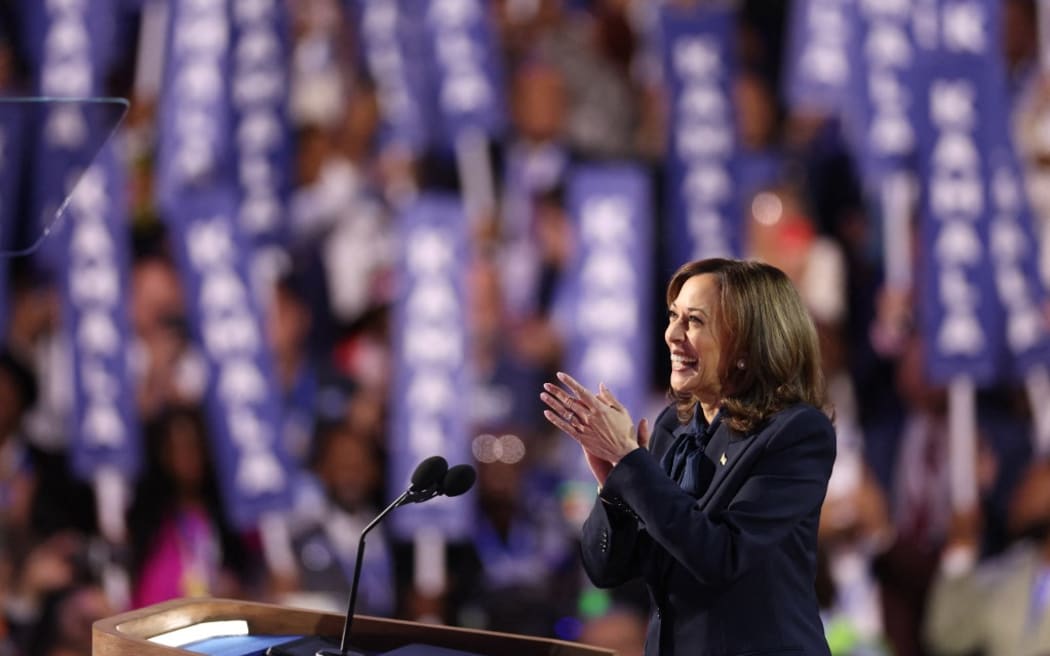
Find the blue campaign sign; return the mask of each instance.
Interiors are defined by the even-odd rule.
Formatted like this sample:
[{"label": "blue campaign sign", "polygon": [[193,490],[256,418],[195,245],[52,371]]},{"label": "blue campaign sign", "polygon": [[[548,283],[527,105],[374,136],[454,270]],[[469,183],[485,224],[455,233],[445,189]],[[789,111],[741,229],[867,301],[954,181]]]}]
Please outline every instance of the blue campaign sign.
[{"label": "blue campaign sign", "polygon": [[912,0],[857,0],[851,12],[850,60],[856,64],[844,116],[847,134],[857,155],[863,180],[868,189],[877,192],[887,175],[913,168],[917,136],[911,117],[923,88],[915,80],[915,68],[918,62],[913,23],[915,4]]},{"label": "blue campaign sign", "polygon": [[[462,204],[455,197],[426,194],[404,210],[398,218],[400,241],[398,294],[393,313],[393,346],[395,367],[392,388],[399,391],[392,396],[389,440],[391,495],[400,493],[408,484],[415,466],[430,456],[441,455],[452,465],[465,462],[471,456],[467,422],[471,409],[463,405],[469,397],[469,377],[467,367],[467,323],[466,272],[468,264],[468,232]],[[408,505],[391,517],[394,534],[409,539],[418,530],[434,528],[450,539],[466,537],[474,530],[469,500],[440,498],[423,505]]]},{"label": "blue campaign sign", "polygon": [[63,325],[68,341],[72,346],[73,402],[71,433],[73,470],[79,476],[89,481],[102,468],[107,467],[133,478],[140,466],[141,452],[138,417],[135,404],[136,388],[130,365],[129,274],[129,240],[124,175],[125,165],[111,143],[91,168],[84,174],[71,198],[57,244],[65,256],[66,266],[62,277]]},{"label": "blue campaign sign", "polygon": [[473,129],[490,136],[496,135],[503,130],[505,118],[500,52],[489,12],[489,3],[479,0],[429,0],[425,6],[425,22],[429,46],[426,60],[431,66],[431,75],[436,85],[435,93],[437,104],[443,118],[443,137],[451,144],[465,130]]},{"label": "blue campaign sign", "polygon": [[[5,224],[3,250],[16,252],[36,242],[35,234],[47,235],[64,207],[65,222],[34,256],[55,274],[62,299],[64,333],[71,347],[72,409],[69,428],[74,473],[87,480],[103,467],[133,476],[139,467],[140,450],[134,386],[126,345],[130,342],[127,216],[124,195],[123,165],[113,144],[107,145],[96,162],[89,166],[122,114],[124,105],[91,101],[102,91],[113,51],[111,15],[115,7],[107,0],[75,3],[23,3],[27,53],[33,69],[34,86],[37,96],[82,99],[7,106],[22,113],[14,123],[6,123],[4,142],[8,166],[19,166],[16,142],[26,133],[36,140],[33,207],[28,225]],[[7,173],[0,194],[12,194]],[[23,130],[23,135],[13,136],[11,129]]]},{"label": "blue campaign sign", "polygon": [[822,113],[831,116],[840,114],[845,106],[850,88],[851,69],[850,46],[855,37],[855,26],[852,20],[855,0],[794,0],[790,6],[787,45],[784,61],[785,69],[785,95],[790,106],[797,111]]},{"label": "blue campaign sign", "polygon": [[933,381],[943,383],[959,376],[968,376],[980,383],[994,379],[1001,340],[1001,322],[988,248],[993,205],[988,183],[994,170],[987,146],[996,107],[991,99],[995,84],[985,62],[997,54],[994,35],[989,32],[990,0],[940,0],[937,7],[938,38],[922,56],[917,89],[924,89],[916,104],[915,129],[919,136],[918,147],[919,174],[922,182],[920,241],[923,255],[920,259],[920,329],[926,341],[927,369]]},{"label": "blue campaign sign", "polygon": [[292,184],[293,160],[292,126],[289,114],[291,45],[290,22],[285,3],[280,0],[232,0],[232,51],[230,96],[233,113],[233,143],[241,196],[238,218],[239,228],[253,246],[281,244],[286,243],[286,208]]},{"label": "blue campaign sign", "polygon": [[233,112],[227,80],[231,64],[231,16],[225,0],[177,0],[172,3],[167,60],[167,82],[159,111],[158,193],[160,210],[169,228],[186,295],[191,330],[208,369],[205,401],[212,443],[227,511],[238,526],[254,526],[264,513],[286,509],[290,505],[289,460],[280,437],[282,418],[271,358],[265,339],[259,300],[253,292],[248,274],[251,245],[242,233],[237,220],[241,194],[232,161],[233,144],[230,134]]},{"label": "blue campaign sign", "polygon": [[230,73],[231,20],[224,0],[173,0],[170,5],[165,79],[158,110],[157,194],[160,201],[177,203],[180,196],[189,188],[212,186],[234,187],[236,178],[231,139],[232,111],[227,83]]},{"label": "blue campaign sign", "polygon": [[[36,2],[24,0],[22,8],[26,53],[33,70],[34,95],[63,98],[90,98],[99,96],[107,76],[113,51],[111,15],[114,9],[111,0],[72,3]],[[87,103],[57,103],[42,108],[26,126],[35,137],[36,147],[33,177],[34,195],[30,217],[29,233],[36,234],[46,232],[59,211],[61,200],[66,198],[85,165],[85,151],[98,152],[97,135],[108,133],[112,126]],[[34,256],[45,269],[58,272],[65,264],[56,240],[45,241]]]},{"label": "blue campaign sign", "polygon": [[[1011,378],[1021,378],[1034,367],[1045,367],[1050,361],[1050,337],[1044,312],[1048,298],[1047,291],[1039,274],[1039,252],[1033,212],[1024,188],[1022,174],[1010,130],[1011,111],[1005,61],[993,56],[987,64],[992,81],[989,86],[989,101],[996,104],[991,111],[988,139],[989,178],[987,182],[992,209],[989,250],[1002,319],[1005,354],[1004,373]],[[1000,35],[1002,5],[995,3],[990,8],[989,35]]]},{"label": "blue campaign sign", "polygon": [[187,194],[178,204],[165,206],[187,299],[187,308],[192,332],[207,365],[205,400],[212,445],[226,507],[233,522],[242,527],[255,526],[264,513],[288,509],[290,505],[290,461],[281,438],[281,405],[258,302],[248,283],[247,264],[248,245],[238,233],[236,222],[236,192],[232,189],[203,188]]},{"label": "blue campaign sign", "polygon": [[661,11],[664,69],[670,92],[670,144],[667,163],[667,173],[672,243],[671,261],[674,266],[703,257],[739,255],[742,249],[743,223],[738,216],[739,200],[734,182],[738,147],[731,92],[733,72],[732,39],[735,25],[733,13],[726,7],[704,6],[688,9],[667,5]]},{"label": "blue campaign sign", "polygon": [[644,171],[632,166],[587,166],[573,170],[569,181],[568,205],[575,224],[577,255],[569,277],[570,332],[567,336],[567,370],[589,389],[596,390],[599,383],[605,383],[635,418],[640,418],[645,408],[651,364],[651,331],[652,233],[650,186]]},{"label": "blue campaign sign", "polygon": [[424,47],[423,9],[412,4],[412,0],[348,0],[347,8],[357,35],[362,60],[376,85],[379,107],[383,121],[380,138],[385,146],[394,146],[418,153],[427,148],[434,127],[428,119],[427,104],[429,93]]}]

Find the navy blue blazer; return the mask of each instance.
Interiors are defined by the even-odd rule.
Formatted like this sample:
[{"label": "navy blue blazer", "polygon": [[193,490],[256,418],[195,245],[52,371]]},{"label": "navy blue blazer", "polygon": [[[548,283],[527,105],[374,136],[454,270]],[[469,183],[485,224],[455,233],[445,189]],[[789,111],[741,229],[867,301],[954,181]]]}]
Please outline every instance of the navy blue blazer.
[{"label": "navy blue blazer", "polygon": [[813,406],[798,404],[777,413],[752,435],[743,435],[721,422],[696,465],[707,470],[698,474],[710,481],[698,499],[686,492],[664,471],[661,462],[678,435],[689,427],[679,425],[673,405],[664,410],[655,423],[648,450],[640,448],[625,456],[611,471],[582,531],[583,566],[595,586],[614,587],[641,576],[647,584],[653,605],[645,649],[646,656],[699,655],[829,655],[815,591],[818,518],[835,457],[836,441],[833,427],[827,416]]}]

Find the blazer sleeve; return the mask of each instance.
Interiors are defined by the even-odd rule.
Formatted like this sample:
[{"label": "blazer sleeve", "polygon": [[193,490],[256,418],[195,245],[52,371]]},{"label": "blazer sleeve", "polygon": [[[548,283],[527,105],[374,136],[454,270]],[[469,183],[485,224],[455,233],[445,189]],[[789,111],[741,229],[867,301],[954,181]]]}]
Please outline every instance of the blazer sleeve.
[{"label": "blazer sleeve", "polygon": [[823,501],[835,456],[835,432],[826,416],[815,408],[808,407],[748,438],[762,441],[755,448],[764,448],[735,495],[727,505],[708,511],[665,474],[654,457],[642,449],[635,450],[619,462],[607,479],[605,489],[609,495],[621,498],[643,522],[647,533],[702,584],[721,585],[735,581],[759,563],[807,517],[818,510]]},{"label": "blazer sleeve", "polygon": [[[638,517],[630,507],[620,499],[605,494],[603,489],[583,526],[581,538],[581,552],[584,569],[591,581],[598,587],[612,587],[621,585],[642,575],[641,563],[652,544],[651,538],[640,528]],[[677,424],[673,406],[669,406],[657,417],[650,446],[654,454],[649,456],[655,463],[670,446],[673,439],[671,431]],[[649,454],[646,450],[639,448],[638,451]]]},{"label": "blazer sleeve", "polygon": [[638,519],[627,509],[615,506],[599,497],[584,524],[581,543],[582,560],[585,571],[594,585],[604,588],[621,585],[641,575],[640,542],[646,537],[639,529]]}]

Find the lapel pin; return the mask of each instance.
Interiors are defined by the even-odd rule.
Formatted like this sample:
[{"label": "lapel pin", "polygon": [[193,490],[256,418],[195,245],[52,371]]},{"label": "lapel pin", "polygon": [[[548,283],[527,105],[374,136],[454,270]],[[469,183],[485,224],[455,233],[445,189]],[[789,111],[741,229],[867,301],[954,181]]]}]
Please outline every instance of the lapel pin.
[{"label": "lapel pin", "polygon": [[725,455],[724,451],[720,458],[720,462],[723,466],[726,464],[727,460],[726,453]]}]

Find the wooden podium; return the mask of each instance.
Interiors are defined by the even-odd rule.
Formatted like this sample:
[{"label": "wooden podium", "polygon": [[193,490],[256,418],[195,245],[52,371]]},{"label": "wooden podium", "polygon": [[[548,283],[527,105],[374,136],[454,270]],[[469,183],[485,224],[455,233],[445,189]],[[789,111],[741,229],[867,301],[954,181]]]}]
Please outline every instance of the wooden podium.
[{"label": "wooden podium", "polygon": [[[343,615],[251,602],[209,598],[192,598],[175,600],[113,616],[93,623],[92,656],[169,656],[194,652],[153,642],[150,638],[202,623],[235,620],[246,622],[249,635],[328,636],[338,639],[343,627]],[[616,652],[572,642],[355,615],[351,642],[354,648],[379,654],[410,644],[419,644],[495,656],[613,656]]]}]

